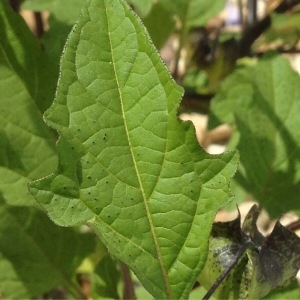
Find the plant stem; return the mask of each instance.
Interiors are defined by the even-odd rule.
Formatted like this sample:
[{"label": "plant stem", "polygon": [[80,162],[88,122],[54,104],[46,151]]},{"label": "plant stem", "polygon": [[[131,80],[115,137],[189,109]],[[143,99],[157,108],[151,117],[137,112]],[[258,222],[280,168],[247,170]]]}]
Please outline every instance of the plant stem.
[{"label": "plant stem", "polygon": [[250,26],[251,26],[257,22],[257,0],[248,0],[247,3],[247,25]]},{"label": "plant stem", "polygon": [[248,241],[243,244],[237,253],[231,264],[227,269],[225,269],[223,273],[221,273],[214,283],[207,292],[203,298],[203,300],[208,300],[216,290],[219,286],[227,277],[232,269],[236,266],[240,259],[249,247],[253,246],[253,243],[250,241]]},{"label": "plant stem", "polygon": [[245,24],[243,10],[243,5],[242,0],[239,0],[238,3],[239,12],[240,24],[241,27],[244,31]]},{"label": "plant stem", "polygon": [[42,39],[41,38],[44,32],[44,26],[41,14],[40,12],[34,12],[35,26],[35,34],[38,39]]},{"label": "plant stem", "polygon": [[131,299],[135,300],[136,298],[135,292],[134,290],[134,286],[131,275],[130,270],[127,265],[122,262],[120,262],[120,265],[121,273],[124,285],[123,295],[123,299]]},{"label": "plant stem", "polygon": [[296,231],[300,229],[300,220],[296,220],[298,221],[295,221],[286,226],[289,230],[294,231]]}]

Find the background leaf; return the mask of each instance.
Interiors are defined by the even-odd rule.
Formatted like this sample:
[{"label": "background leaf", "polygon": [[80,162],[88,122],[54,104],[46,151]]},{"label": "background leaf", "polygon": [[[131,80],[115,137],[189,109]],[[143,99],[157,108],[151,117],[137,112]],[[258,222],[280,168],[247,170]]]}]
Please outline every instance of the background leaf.
[{"label": "background leaf", "polygon": [[134,8],[138,15],[142,18],[146,17],[150,12],[153,4],[153,0],[128,0],[128,1]]},{"label": "background leaf", "polygon": [[212,17],[218,14],[224,7],[226,1],[222,0],[217,1],[203,0],[200,1],[196,0],[175,0],[177,1],[169,0],[160,0],[160,2],[166,9],[171,10],[174,14],[178,16],[183,23],[187,23],[188,28],[194,27],[198,27],[202,26]]},{"label": "background leaf", "polygon": [[182,91],[174,82],[151,44],[145,30],[124,1],[108,0],[86,1],[80,18],[68,40],[62,61],[60,82],[54,104],[46,113],[46,122],[61,133],[58,145],[59,163],[57,171],[50,176],[32,184],[31,191],[56,223],[70,226],[83,222],[89,224],[106,244],[110,252],[129,265],[148,290],[157,298],[186,298],[206,258],[208,237],[216,211],[229,201],[228,182],[236,167],[237,155],[230,153],[218,156],[210,156],[199,148],[191,124],[182,124],[175,115]]},{"label": "background leaf", "polygon": [[92,284],[93,298],[96,299],[103,298],[108,299],[106,298],[115,299],[120,299],[120,296],[118,294],[118,285],[121,278],[120,273],[116,265],[116,261],[112,259],[110,255],[106,255],[101,260],[96,267],[92,279]]},{"label": "background leaf", "polygon": [[284,288],[278,289],[274,291],[262,299],[273,299],[271,300],[280,299],[299,299],[300,297],[300,292],[299,285],[296,279],[291,283],[291,284]]},{"label": "background leaf", "polygon": [[147,16],[147,17],[143,19],[143,22],[146,27],[155,46],[159,49],[163,46],[169,37],[175,30],[175,21],[174,16],[171,11],[167,9],[159,2],[154,4],[151,11]]},{"label": "background leaf", "polygon": [[57,162],[55,151],[55,136],[44,123],[42,119],[40,100],[38,96],[41,84],[39,75],[41,71],[39,67],[40,57],[39,45],[21,18],[12,11],[5,1],[0,1],[0,45],[1,49],[0,56],[0,169],[0,192],[8,204],[17,205],[36,205],[34,198],[30,195],[27,189],[27,183],[31,180],[36,179],[47,174],[49,170],[53,169]]},{"label": "background leaf", "polygon": [[43,50],[41,53],[41,58],[39,61],[39,67],[41,71],[39,75],[39,80],[42,84],[39,89],[37,97],[41,99],[42,111],[45,111],[51,104],[54,98],[59,72],[59,63],[63,48],[68,35],[78,16],[84,1],[82,0],[66,0],[62,1],[58,0],[48,0],[44,1],[34,0],[25,0],[22,5],[21,9],[26,9],[34,11],[48,11],[50,14],[48,21],[49,25],[49,29],[43,34],[42,39]]},{"label": "background leaf", "polygon": [[218,94],[212,102],[211,113],[209,124],[210,128],[222,123],[231,124],[235,130],[235,135],[232,139],[231,148],[237,147],[241,156],[241,167],[235,179],[241,185],[258,201],[264,206],[272,217],[279,217],[282,213],[292,210],[300,212],[299,198],[300,190],[300,133],[298,129],[300,125],[300,104],[298,100],[300,96],[300,85],[299,75],[292,70],[287,60],[278,56],[271,56],[263,59],[254,66],[248,67],[237,71],[226,80]]},{"label": "background leaf", "polygon": [[58,21],[66,24],[73,25],[77,17],[84,2],[84,0],[66,0],[62,1],[58,0],[42,0],[44,1],[36,0],[25,0],[22,5],[22,9],[28,10],[39,11],[48,11],[53,14]]},{"label": "background leaf", "polygon": [[10,207],[2,200],[0,206],[0,293],[4,299],[22,299],[31,298],[46,292],[58,286],[63,286],[74,295],[78,295],[75,284],[72,280],[75,271],[85,256],[94,250],[95,243],[93,234],[83,234],[72,228],[61,228],[52,223],[44,213],[34,208],[18,207]]}]

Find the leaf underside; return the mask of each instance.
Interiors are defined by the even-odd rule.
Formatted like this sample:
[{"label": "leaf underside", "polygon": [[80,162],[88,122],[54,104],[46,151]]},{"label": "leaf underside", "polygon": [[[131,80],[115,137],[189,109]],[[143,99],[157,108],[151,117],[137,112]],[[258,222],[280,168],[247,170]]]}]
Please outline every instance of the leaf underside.
[{"label": "leaf underside", "polygon": [[183,90],[175,84],[150,41],[146,31],[139,20],[124,1],[108,0],[88,0],[84,6],[80,17],[68,39],[61,62],[61,73],[55,102],[45,114],[46,123],[59,132],[60,138],[58,142],[59,164],[56,173],[31,184],[30,190],[55,223],[65,226],[86,223],[94,229],[113,255],[128,264],[151,294],[156,298],[186,298],[206,259],[208,238],[216,211],[230,200],[229,181],[235,170],[238,157],[233,152],[218,156],[209,156],[198,146],[193,128],[190,123],[181,123],[175,115]]}]

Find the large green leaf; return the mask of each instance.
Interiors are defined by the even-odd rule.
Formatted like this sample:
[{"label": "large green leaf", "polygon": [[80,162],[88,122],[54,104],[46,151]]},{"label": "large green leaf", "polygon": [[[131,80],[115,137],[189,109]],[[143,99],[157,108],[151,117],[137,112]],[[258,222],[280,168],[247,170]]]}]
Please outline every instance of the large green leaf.
[{"label": "large green leaf", "polygon": [[262,204],[274,218],[287,211],[292,210],[300,212],[299,196],[300,192],[300,110],[300,84],[299,75],[292,70],[287,60],[278,56],[271,56],[263,59],[254,66],[245,68],[237,71],[226,80],[218,94],[213,101],[211,109],[212,113],[209,126],[213,127],[221,123],[231,124],[236,130],[233,140],[240,152],[242,165],[236,177],[237,181]]},{"label": "large green leaf", "polygon": [[238,157],[233,152],[218,156],[209,156],[198,146],[191,123],[180,123],[175,114],[183,91],[173,81],[149,39],[146,30],[123,0],[89,0],[85,4],[80,18],[68,39],[61,64],[61,74],[55,102],[45,115],[46,122],[60,133],[60,139],[58,143],[59,165],[56,173],[31,184],[31,191],[53,220],[59,224],[69,226],[84,222],[91,226],[107,246],[110,252],[129,265],[147,289],[157,298],[186,298],[197,276],[204,264],[207,253],[209,233],[216,211],[230,200],[228,183],[235,170]]},{"label": "large green leaf", "polygon": [[40,70],[38,65],[40,60],[40,53],[37,42],[21,18],[12,11],[5,1],[0,1],[0,118],[0,192],[9,204],[20,205],[35,205],[36,203],[32,196],[28,193],[27,184],[30,180],[36,179],[47,174],[55,165],[57,159],[55,153],[55,139],[43,121],[40,109],[40,100],[37,96],[41,85],[39,78]]},{"label": "large green leaf", "polygon": [[75,284],[72,279],[76,269],[86,255],[93,251],[95,244],[94,236],[91,234],[83,234],[71,228],[61,228],[52,223],[44,213],[34,208],[18,207],[10,207],[1,200],[0,207],[0,294],[5,299],[28,299],[46,292],[58,286],[62,286],[75,296],[79,295]]}]

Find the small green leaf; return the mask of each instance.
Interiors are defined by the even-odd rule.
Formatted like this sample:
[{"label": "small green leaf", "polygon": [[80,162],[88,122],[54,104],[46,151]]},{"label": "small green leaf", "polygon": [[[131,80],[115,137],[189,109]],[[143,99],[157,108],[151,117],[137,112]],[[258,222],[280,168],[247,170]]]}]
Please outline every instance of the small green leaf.
[{"label": "small green leaf", "polygon": [[169,0],[160,0],[159,2],[167,9],[171,11],[179,17],[182,22],[187,24],[189,28],[194,27],[199,27],[205,25],[208,20],[219,13],[224,7],[226,1],[222,0],[217,1],[205,0],[188,0],[190,1],[184,0],[175,0],[177,1]]},{"label": "small green leaf", "polygon": [[222,123],[227,123],[232,125],[236,133],[233,139],[240,153],[242,167],[234,179],[255,197],[267,210],[272,217],[279,217],[282,213],[292,210],[300,212],[298,195],[300,194],[300,132],[297,128],[300,128],[300,101],[300,83],[299,76],[291,67],[287,60],[278,56],[271,56],[263,59],[255,65],[238,70],[226,80],[218,94],[212,102],[210,124],[210,128]]},{"label": "small green leaf", "polygon": [[22,9],[37,11],[48,11],[55,16],[55,19],[60,22],[70,25],[73,25],[75,21],[79,14],[81,8],[85,0],[63,0],[65,1],[57,0],[42,0],[44,1],[36,0],[25,0],[22,5]]},{"label": "small green leaf", "polygon": [[228,188],[229,180],[235,171],[238,156],[233,152],[217,156],[210,156],[199,147],[191,123],[181,123],[176,115],[182,91],[174,82],[150,41],[145,29],[123,0],[90,0],[85,3],[82,13],[67,42],[61,65],[61,74],[55,102],[45,115],[46,122],[60,133],[60,138],[58,143],[59,165],[54,174],[31,184],[31,191],[53,220],[60,225],[72,226],[84,222],[93,228],[112,254],[129,265],[146,288],[155,298],[187,298],[191,288],[205,262],[208,248],[207,242],[216,211],[228,202],[231,196]]}]

